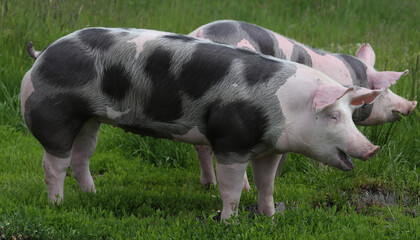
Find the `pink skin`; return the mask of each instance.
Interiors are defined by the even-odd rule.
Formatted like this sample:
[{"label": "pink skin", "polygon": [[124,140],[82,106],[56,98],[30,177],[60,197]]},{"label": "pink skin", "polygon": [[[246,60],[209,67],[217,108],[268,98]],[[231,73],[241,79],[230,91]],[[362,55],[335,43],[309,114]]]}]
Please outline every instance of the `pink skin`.
[{"label": "pink skin", "polygon": [[279,34],[272,32],[277,40],[278,42],[278,46],[283,46],[281,47],[283,51],[283,52],[286,56],[286,60],[290,60],[292,55],[293,49],[293,43],[292,43],[287,39]]},{"label": "pink skin", "polygon": [[228,164],[222,164],[217,161],[216,162],[217,179],[219,186],[220,191],[223,204],[223,208],[221,216],[222,220],[228,219],[232,214],[237,214],[238,210],[239,202],[242,190],[243,177],[246,171],[248,163],[244,163]]},{"label": "pink skin", "polygon": [[44,174],[45,180],[47,187],[48,194],[50,201],[54,204],[60,203],[63,198],[63,192],[64,182],[66,174],[67,169],[70,164],[71,158],[61,158],[55,157],[44,151],[44,153],[42,165],[44,169]]},{"label": "pink skin", "polygon": [[24,117],[25,109],[25,104],[29,96],[34,92],[34,88],[31,79],[31,71],[28,71],[25,75],[22,81],[21,88],[21,112],[23,117]]},{"label": "pink skin", "polygon": [[256,51],[254,47],[252,46],[248,40],[244,39],[243,39],[235,46],[239,47],[248,48],[254,51]]},{"label": "pink skin", "polygon": [[144,48],[144,44],[148,41],[154,39],[160,35],[163,33],[161,33],[156,31],[156,33],[152,32],[144,33],[146,34],[141,34],[140,36],[129,41],[127,42],[132,42],[136,44],[136,55],[135,57],[137,58]]}]

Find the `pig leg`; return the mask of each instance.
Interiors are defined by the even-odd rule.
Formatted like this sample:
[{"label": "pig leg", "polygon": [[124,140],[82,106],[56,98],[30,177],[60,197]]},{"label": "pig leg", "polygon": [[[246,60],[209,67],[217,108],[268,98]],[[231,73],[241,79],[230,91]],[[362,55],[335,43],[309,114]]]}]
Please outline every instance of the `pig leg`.
[{"label": "pig leg", "polygon": [[257,189],[259,193],[258,200],[258,210],[260,214],[265,214],[268,218],[275,214],[275,210],[273,196],[274,184],[274,180],[276,173],[277,167],[280,161],[281,155],[271,155],[260,158],[252,160],[252,168],[254,177],[254,181],[256,185]]},{"label": "pig leg", "polygon": [[[216,178],[214,173],[213,162],[213,155],[212,148],[208,146],[200,145],[195,145],[194,148],[196,152],[200,165],[201,171],[200,182],[202,186],[216,185]],[[243,190],[249,191],[250,187],[247,176],[245,171],[243,181]]]},{"label": "pig leg", "polygon": [[63,158],[56,157],[44,151],[43,162],[42,160],[42,165],[44,169],[45,180],[47,187],[48,195],[50,200],[53,204],[58,203],[62,200],[63,196],[63,192],[64,182],[66,174],[66,171],[70,163],[71,157]]},{"label": "pig leg", "polygon": [[71,163],[70,163],[73,173],[73,175],[77,181],[79,186],[83,192],[96,192],[94,184],[89,168],[89,160],[93,153],[95,149],[97,141],[100,124],[97,120],[90,120],[85,123],[76,138],[73,144],[72,151]]},{"label": "pig leg", "polygon": [[216,161],[217,178],[223,204],[223,208],[221,216],[221,220],[227,219],[233,214],[237,214],[239,202],[242,190],[243,184],[243,177],[247,167],[248,163],[242,163],[226,164],[220,163]]},{"label": "pig leg", "polygon": [[213,155],[211,147],[202,145],[195,145],[194,148],[196,152],[200,165],[201,171],[200,182],[202,186],[215,185],[216,185],[216,178],[214,173],[213,162]]}]

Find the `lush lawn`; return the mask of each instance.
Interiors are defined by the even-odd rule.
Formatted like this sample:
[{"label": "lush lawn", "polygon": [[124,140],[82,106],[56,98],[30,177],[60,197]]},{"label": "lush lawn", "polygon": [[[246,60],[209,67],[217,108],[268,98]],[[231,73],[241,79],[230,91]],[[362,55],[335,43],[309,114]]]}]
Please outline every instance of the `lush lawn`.
[{"label": "lush lawn", "polygon": [[248,169],[252,190],[242,195],[240,213],[229,227],[215,220],[222,205],[218,190],[202,188],[199,182],[199,167],[192,147],[184,144],[175,144],[169,141],[144,138],[107,126],[101,128],[97,150],[91,160],[91,170],[95,178],[97,194],[85,194],[80,191],[69,169],[64,188],[65,200],[61,206],[51,206],[48,201],[41,163],[42,149],[38,142],[28,133],[20,115],[19,102],[20,81],[33,62],[26,52],[26,43],[32,40],[39,51],[56,39],[80,28],[94,26],[148,28],[187,34],[201,25],[214,20],[228,18],[255,23],[315,47],[334,52],[354,54],[360,43],[369,42],[376,51],[376,66],[377,70],[411,71],[392,90],[399,95],[415,101],[420,94],[420,25],[420,1],[216,1],[62,1],[2,1],[0,3],[0,239],[78,239],[113,238],[160,239],[164,238],[181,239],[231,238],[244,239],[267,238],[290,239],[378,239],[383,238],[420,239],[419,209],[420,205],[420,112],[417,108],[411,116],[396,123],[361,129],[369,139],[383,148],[377,156],[367,162],[355,161],[355,169],[349,173],[319,165],[299,155],[290,155],[275,185],[275,200],[284,202],[287,208],[284,215],[277,214],[273,220],[249,214],[244,208],[257,203],[257,192],[252,181],[251,169]]}]

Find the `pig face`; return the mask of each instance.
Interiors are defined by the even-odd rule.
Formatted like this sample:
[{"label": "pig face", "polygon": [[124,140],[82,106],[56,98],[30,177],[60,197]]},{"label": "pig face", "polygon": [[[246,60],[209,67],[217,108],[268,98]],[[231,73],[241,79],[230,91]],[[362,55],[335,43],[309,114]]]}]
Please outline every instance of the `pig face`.
[{"label": "pig face", "polygon": [[286,120],[286,130],[288,137],[289,144],[293,145],[293,151],[304,154],[318,161],[343,170],[352,170],[354,167],[350,157],[366,160],[374,156],[380,148],[372,144],[358,131],[352,120],[352,113],[354,109],[361,106],[366,103],[371,103],[380,95],[382,91],[369,90],[357,92],[353,87],[347,88],[340,86],[321,86],[317,87],[312,100],[307,100],[308,104],[302,107],[295,106],[284,109],[286,116],[293,116]]},{"label": "pig face", "polygon": [[[388,122],[392,122],[401,119],[401,115],[406,116],[410,115],[417,105],[417,101],[410,101],[397,95],[393,93],[390,89],[386,88],[383,93],[378,99],[371,107],[371,109],[367,112],[363,110],[361,114],[369,115],[365,120],[355,122],[359,125],[368,126],[375,125],[384,123]],[[365,109],[370,106],[368,105],[356,110],[355,113],[359,110]]]},{"label": "pig face", "polygon": [[369,44],[363,44],[356,53],[356,57],[366,65],[366,72],[368,83],[370,89],[380,89],[384,88],[385,90],[373,105],[367,106],[356,110],[353,119],[357,124],[366,126],[373,125],[383,124],[387,122],[392,122],[400,119],[401,115],[406,116],[410,115],[416,106],[418,101],[410,101],[395,94],[388,88],[397,82],[401,76],[408,74],[408,69],[402,72],[386,71],[377,71],[374,69],[375,59],[375,54],[372,48]]}]

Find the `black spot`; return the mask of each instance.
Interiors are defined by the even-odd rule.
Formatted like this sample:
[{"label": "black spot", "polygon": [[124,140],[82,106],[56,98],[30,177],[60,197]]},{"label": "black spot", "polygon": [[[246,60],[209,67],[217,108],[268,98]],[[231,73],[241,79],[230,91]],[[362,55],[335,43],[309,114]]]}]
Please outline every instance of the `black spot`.
[{"label": "black spot", "polygon": [[196,39],[192,37],[179,34],[175,34],[171,35],[166,35],[161,38],[164,38],[172,40],[182,40],[180,41],[186,42],[195,41]]},{"label": "black spot", "polygon": [[247,53],[243,58],[245,65],[245,70],[244,68],[245,76],[246,80],[248,84],[253,85],[260,83],[267,82],[277,71],[281,70],[283,64],[266,58],[258,54],[251,53],[251,54]]},{"label": "black spot", "polygon": [[93,57],[85,53],[75,42],[68,40],[60,40],[47,48],[43,54],[44,58],[39,67],[40,81],[59,87],[71,87],[82,86],[88,83],[97,77],[94,67],[94,61]]},{"label": "black spot", "polygon": [[295,44],[293,48],[292,56],[291,57],[291,61],[306,65],[307,66],[312,67],[312,61],[310,56],[306,51],[304,48],[299,45]]},{"label": "black spot", "polygon": [[25,106],[25,120],[31,132],[43,146],[48,153],[58,157],[67,157],[71,150],[73,142],[86,120],[90,117],[93,111],[89,106],[89,102],[82,98],[68,93],[64,93],[48,96],[35,91],[28,99]]},{"label": "black spot", "polygon": [[196,49],[191,58],[183,67],[179,76],[179,80],[185,92],[194,99],[198,99],[200,97],[210,88],[221,81],[227,74],[233,59],[239,56],[239,51],[223,46],[212,44],[198,44]]},{"label": "black spot", "polygon": [[217,36],[222,36],[226,39],[230,38],[228,37],[235,34],[237,30],[235,25],[231,22],[219,22],[216,24],[211,24],[210,26],[206,27],[205,32],[206,38],[212,39],[212,37]]},{"label": "black spot", "polygon": [[122,100],[127,94],[131,88],[131,78],[129,74],[121,64],[115,64],[117,65],[112,65],[104,69],[104,73],[102,81],[102,91],[111,98],[115,100]]},{"label": "black spot", "polygon": [[209,105],[204,118],[206,125],[206,134],[211,144],[213,149],[216,154],[230,153],[247,154],[256,145],[260,143],[264,135],[268,121],[260,109],[250,103],[243,101],[238,101],[224,105],[219,102],[215,102]]},{"label": "black spot", "polygon": [[347,55],[343,54],[339,54],[339,56],[353,69],[349,69],[350,71],[353,70],[356,76],[356,79],[353,79],[353,84],[359,86],[368,88],[368,81],[366,72],[367,68],[367,66],[362,62],[358,59],[352,56]]},{"label": "black spot", "polygon": [[83,43],[94,49],[106,50],[110,48],[114,43],[115,42],[114,37],[110,34],[109,30],[100,28],[90,28],[82,30],[78,33],[78,35]]},{"label": "black spot", "polygon": [[173,76],[169,71],[171,64],[172,55],[170,51],[157,47],[147,60],[144,71],[151,79],[152,85],[151,97],[148,104],[146,105],[145,112],[148,116],[157,121],[168,122],[174,121],[180,117],[182,113],[182,101],[179,90],[180,86],[175,81]]},{"label": "black spot", "polygon": [[121,31],[119,34],[120,37],[125,37],[129,35],[129,32],[125,31]]},{"label": "black spot", "polygon": [[267,55],[274,56],[275,51],[274,50],[274,43],[268,31],[261,27],[251,24],[244,22],[240,22],[240,26],[244,31],[248,33],[250,38],[256,43],[257,43],[261,52],[262,53]]},{"label": "black spot", "polygon": [[359,108],[355,109],[355,110],[353,113],[352,118],[355,123],[361,122],[365,120],[369,117],[372,112],[374,102],[370,104],[366,104]]}]

